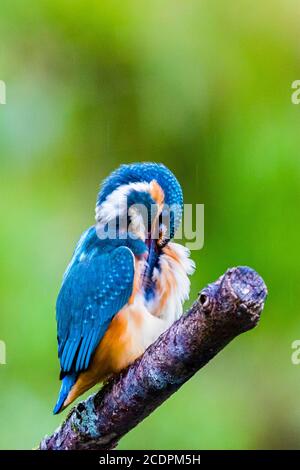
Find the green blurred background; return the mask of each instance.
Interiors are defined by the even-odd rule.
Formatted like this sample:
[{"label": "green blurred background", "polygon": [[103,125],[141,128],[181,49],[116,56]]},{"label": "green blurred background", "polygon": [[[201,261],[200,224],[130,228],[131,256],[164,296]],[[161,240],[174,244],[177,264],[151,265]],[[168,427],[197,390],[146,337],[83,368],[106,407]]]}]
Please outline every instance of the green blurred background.
[{"label": "green blurred background", "polygon": [[197,264],[197,271],[192,280],[192,299],[207,282],[215,280],[229,266],[248,264],[264,277],[269,289],[269,297],[259,327],[235,340],[177,393],[121,441],[118,449],[198,449],[283,448],[300,447],[300,367],[291,364],[291,341],[300,338],[299,307],[299,247],[300,107],[291,104],[291,83],[300,77],[299,2],[295,0],[251,1],[218,0],[164,1],[0,0],[0,78],[7,84],[7,104],[0,107],[1,215],[0,248],[0,338],[7,344],[7,365],[0,365],[0,449],[33,448],[46,433],[51,433],[63,418],[51,415],[59,388],[56,340],[55,303],[63,272],[82,231],[93,223],[96,193],[101,180],[121,163],[148,160],[163,162],[173,170],[182,184],[186,203],[205,203],[205,247],[192,255]]}]

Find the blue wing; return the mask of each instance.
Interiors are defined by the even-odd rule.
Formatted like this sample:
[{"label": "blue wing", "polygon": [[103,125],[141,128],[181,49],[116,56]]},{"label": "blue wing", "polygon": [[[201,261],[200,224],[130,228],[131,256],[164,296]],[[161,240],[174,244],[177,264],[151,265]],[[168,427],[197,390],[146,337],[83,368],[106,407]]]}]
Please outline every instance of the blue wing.
[{"label": "blue wing", "polygon": [[134,257],[132,252],[129,248],[122,246],[115,249],[108,254],[100,254],[91,258],[89,257],[73,265],[65,277],[57,302],[56,314],[58,330],[58,351],[61,367],[61,376],[78,373],[88,368],[92,355],[107,329],[113,317],[127,302],[132,292],[134,273]]}]

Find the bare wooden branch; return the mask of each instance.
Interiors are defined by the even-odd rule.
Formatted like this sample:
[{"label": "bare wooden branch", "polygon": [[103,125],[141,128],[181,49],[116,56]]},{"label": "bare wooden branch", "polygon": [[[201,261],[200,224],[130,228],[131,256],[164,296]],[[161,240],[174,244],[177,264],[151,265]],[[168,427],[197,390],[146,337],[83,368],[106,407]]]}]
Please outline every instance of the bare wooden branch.
[{"label": "bare wooden branch", "polygon": [[128,368],[108,383],[98,392],[76,406],[71,412],[63,424],[50,436],[43,439],[39,449],[65,450],[78,449],[112,449],[117,445],[120,438],[139,423],[176,391],[201,368],[205,365],[236,336],[256,326],[263,308],[267,290],[262,278],[253,270],[247,267],[239,267],[230,269],[215,282],[203,289],[189,311],[160,336],[156,342],[147,349],[145,353]]}]

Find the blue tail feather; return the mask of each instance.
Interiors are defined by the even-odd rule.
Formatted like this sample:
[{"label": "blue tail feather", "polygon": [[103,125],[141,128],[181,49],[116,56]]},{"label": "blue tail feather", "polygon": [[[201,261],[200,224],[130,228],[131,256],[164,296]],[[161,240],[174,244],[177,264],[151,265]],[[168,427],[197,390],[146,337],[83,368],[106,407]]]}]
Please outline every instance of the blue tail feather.
[{"label": "blue tail feather", "polygon": [[75,373],[74,373],[66,375],[63,379],[57,402],[54,408],[53,412],[54,414],[58,414],[62,409],[63,404],[67,397],[71,389],[75,383],[77,378],[77,374]]}]

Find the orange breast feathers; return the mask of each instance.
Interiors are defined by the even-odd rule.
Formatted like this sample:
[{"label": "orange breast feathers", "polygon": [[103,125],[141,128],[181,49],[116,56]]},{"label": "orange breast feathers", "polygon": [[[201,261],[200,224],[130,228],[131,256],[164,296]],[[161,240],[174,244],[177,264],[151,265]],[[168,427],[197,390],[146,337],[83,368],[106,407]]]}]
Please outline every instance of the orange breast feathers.
[{"label": "orange breast feathers", "polygon": [[159,269],[155,269],[153,276],[155,283],[155,294],[151,301],[146,301],[143,291],[142,276],[145,261],[136,260],[133,292],[127,304],[115,316],[95,352],[88,370],[81,373],[63,405],[66,406],[72,402],[79,396],[97,383],[103,380],[125,368],[144,352],[146,348],[156,340],[160,334],[170,326],[182,314],[182,304],[189,294],[190,283],[188,277],[194,270],[194,264],[189,258],[189,252],[183,246],[170,242],[161,252]]}]

